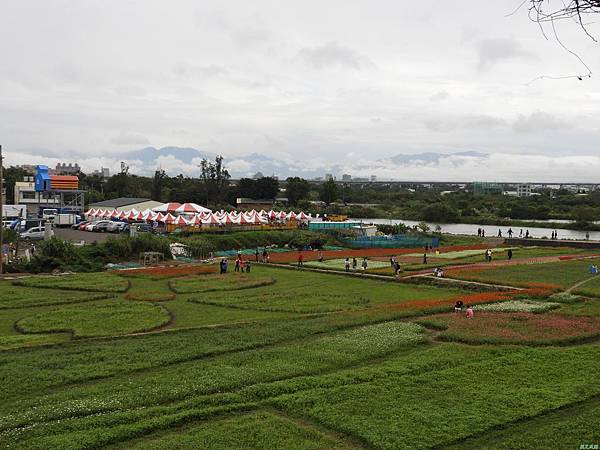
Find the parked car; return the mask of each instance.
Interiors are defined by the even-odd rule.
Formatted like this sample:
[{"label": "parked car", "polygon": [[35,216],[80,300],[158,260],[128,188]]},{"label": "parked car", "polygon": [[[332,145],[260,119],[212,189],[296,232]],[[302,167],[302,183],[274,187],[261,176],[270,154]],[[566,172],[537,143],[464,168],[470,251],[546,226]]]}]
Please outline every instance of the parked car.
[{"label": "parked car", "polygon": [[103,232],[107,231],[108,226],[112,223],[110,220],[103,220],[96,222],[93,226],[91,231],[98,232]]},{"label": "parked car", "polygon": [[93,222],[91,221],[86,221],[86,222],[81,225],[80,224],[79,230],[82,231],[88,231],[87,227],[93,224]]},{"label": "parked car", "polygon": [[124,222],[112,221],[108,226],[106,230],[108,232],[115,233],[128,232],[130,227],[129,223]]},{"label": "parked car", "polygon": [[84,220],[86,221],[81,221],[72,225],[71,226],[72,229],[78,230],[78,229],[80,230],[86,225],[90,223],[90,221]]},{"label": "parked car", "polygon": [[44,239],[45,235],[45,227],[34,227],[20,233],[20,238],[24,240],[40,240]]},{"label": "parked car", "polygon": [[94,227],[95,226],[97,222],[95,220],[94,222],[90,222],[83,227],[83,230],[86,231],[93,231]]},{"label": "parked car", "polygon": [[140,222],[136,223],[131,223],[130,226],[131,228],[135,228],[137,232],[152,232],[152,226],[149,224],[145,222]]}]

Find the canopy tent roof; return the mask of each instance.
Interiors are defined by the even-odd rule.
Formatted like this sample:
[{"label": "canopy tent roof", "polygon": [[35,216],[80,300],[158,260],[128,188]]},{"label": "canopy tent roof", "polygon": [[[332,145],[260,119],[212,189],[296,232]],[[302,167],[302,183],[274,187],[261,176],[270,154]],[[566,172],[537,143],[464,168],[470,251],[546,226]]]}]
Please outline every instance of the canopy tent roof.
[{"label": "canopy tent roof", "polygon": [[178,208],[182,205],[181,204],[177,202],[169,202],[171,203],[166,203],[151,209],[155,212],[159,212],[164,213],[173,212]]},{"label": "canopy tent roof", "polygon": [[184,203],[177,207],[174,211],[174,212],[179,213],[210,213],[213,212],[209,209],[199,205],[195,203]]}]

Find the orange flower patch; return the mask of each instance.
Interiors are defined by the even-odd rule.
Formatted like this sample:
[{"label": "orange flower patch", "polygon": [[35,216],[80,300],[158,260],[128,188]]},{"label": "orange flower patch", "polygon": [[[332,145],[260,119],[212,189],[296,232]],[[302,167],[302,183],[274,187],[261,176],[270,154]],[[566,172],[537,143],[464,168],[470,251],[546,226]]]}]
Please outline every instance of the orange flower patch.
[{"label": "orange flower patch", "polygon": [[493,292],[485,292],[461,295],[449,299],[437,300],[418,300],[392,304],[381,305],[375,308],[381,308],[399,310],[409,310],[424,311],[440,309],[451,309],[457,300],[462,300],[465,305],[487,303],[501,301],[510,299],[514,292],[498,291]]}]

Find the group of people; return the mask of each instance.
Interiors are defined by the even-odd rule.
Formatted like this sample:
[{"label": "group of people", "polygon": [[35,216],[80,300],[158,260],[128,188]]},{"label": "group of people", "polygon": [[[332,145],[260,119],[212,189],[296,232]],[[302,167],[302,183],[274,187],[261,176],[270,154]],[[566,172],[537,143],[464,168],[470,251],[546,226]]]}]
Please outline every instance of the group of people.
[{"label": "group of people", "polygon": [[[454,311],[456,313],[461,313],[463,308],[464,304],[465,303],[461,300],[459,300],[455,302]],[[474,317],[474,313],[473,309],[470,305],[466,305],[466,317],[468,318],[472,318]]]},{"label": "group of people", "polygon": [[[243,259],[241,253],[238,254],[235,260],[234,267],[234,272],[250,273],[251,269],[251,261]],[[219,261],[220,274],[227,274],[229,262],[227,258],[221,258],[220,263]]]},{"label": "group of people", "polygon": [[443,268],[439,267],[436,267],[433,272],[433,275],[438,278],[443,278],[444,276],[444,272]]},{"label": "group of people", "polygon": [[268,263],[269,261],[269,254],[266,249],[267,248],[263,248],[262,256],[259,252],[259,250],[257,247],[255,253],[255,258],[256,262],[259,262],[259,257],[260,259],[260,261],[264,263]]},{"label": "group of people", "polygon": [[358,266],[358,262],[356,258],[357,257],[353,257],[351,262],[349,257],[346,257],[345,262],[345,270],[346,272],[350,272],[351,267],[353,269],[351,270],[356,270],[357,266]]}]

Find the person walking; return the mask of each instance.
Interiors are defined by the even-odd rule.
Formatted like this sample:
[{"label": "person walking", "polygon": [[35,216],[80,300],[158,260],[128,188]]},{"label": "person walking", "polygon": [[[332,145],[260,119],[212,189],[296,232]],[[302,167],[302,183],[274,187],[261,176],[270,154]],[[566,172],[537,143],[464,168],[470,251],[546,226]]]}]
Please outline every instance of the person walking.
[{"label": "person walking", "polygon": [[512,238],[513,231],[512,228],[509,228],[507,232],[507,233],[510,239],[511,238]]},{"label": "person walking", "polygon": [[529,230],[526,230],[525,237],[527,239],[530,237]]},{"label": "person walking", "polygon": [[241,260],[242,259],[238,256],[235,261],[234,272],[239,272],[240,270]]},{"label": "person walking", "polygon": [[500,228],[498,231],[498,237],[502,237],[502,232]]},{"label": "person walking", "polygon": [[318,262],[322,263],[324,258],[323,255],[322,251],[320,249],[318,252]]},{"label": "person walking", "polygon": [[481,238],[485,237],[485,229],[482,229],[481,237],[483,237]]},{"label": "person walking", "polygon": [[225,259],[226,258],[222,258],[220,262],[220,274],[224,274],[226,272]]},{"label": "person walking", "polygon": [[481,237],[481,230],[482,232],[481,228],[478,228],[477,231],[477,236],[480,237]]},{"label": "person walking", "polygon": [[589,232],[586,232],[586,240],[589,240],[590,237]]},{"label": "person walking", "polygon": [[399,262],[395,261],[394,266],[395,277],[396,276],[398,276],[401,270],[401,267]]},{"label": "person walking", "polygon": [[520,239],[523,235],[523,231],[524,230],[520,229],[519,237]]},{"label": "person walking", "polygon": [[266,248],[263,248],[262,257],[262,262],[265,263],[268,261],[267,254],[268,256],[267,250],[266,252]]},{"label": "person walking", "polygon": [[350,259],[347,257],[345,260],[345,271],[348,272],[350,271]]},{"label": "person walking", "polygon": [[247,260],[245,265],[246,267],[246,273],[250,273],[251,269],[251,261],[249,260]]},{"label": "person walking", "polygon": [[427,253],[424,253],[423,256],[423,264],[426,265],[427,263]]},{"label": "person walking", "polygon": [[298,268],[303,267],[304,257],[304,256],[302,252],[303,251],[299,251],[298,256],[297,263],[298,261]]},{"label": "person walking", "polygon": [[355,270],[357,269],[357,265],[358,265],[356,257],[353,257],[352,262],[352,269]]},{"label": "person walking", "polygon": [[364,257],[362,263],[362,269],[366,271],[368,267],[368,264],[367,259],[368,258]]},{"label": "person walking", "polygon": [[507,254],[508,260],[512,260],[513,254],[513,250],[509,248],[507,252]]},{"label": "person walking", "polygon": [[255,253],[255,261],[258,262],[259,262],[259,255],[260,257],[258,248],[257,246]]}]

